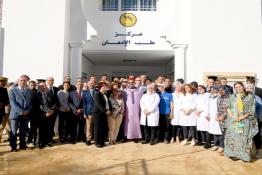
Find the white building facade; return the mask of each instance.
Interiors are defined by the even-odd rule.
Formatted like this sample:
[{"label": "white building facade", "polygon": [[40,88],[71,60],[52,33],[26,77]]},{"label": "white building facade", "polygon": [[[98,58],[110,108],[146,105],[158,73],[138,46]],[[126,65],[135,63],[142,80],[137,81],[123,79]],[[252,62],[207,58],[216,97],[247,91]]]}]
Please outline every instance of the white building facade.
[{"label": "white building facade", "polygon": [[[253,76],[259,80],[262,76],[261,66],[262,52],[262,23],[261,0],[94,0],[22,0],[6,0],[3,4],[3,27],[5,31],[3,70],[3,75],[13,79],[24,73],[30,75],[32,79],[44,78],[50,75],[55,77],[57,84],[62,82],[63,76],[70,75],[74,81],[79,77],[88,78],[92,75],[99,76],[106,74],[110,77],[124,77],[131,74],[136,75],[145,74],[153,79],[160,75],[165,75],[172,79],[183,78],[188,82],[193,81],[203,82],[207,76],[215,76],[228,77],[230,81],[244,80],[246,76]],[[258,86],[262,86],[261,81]]]}]

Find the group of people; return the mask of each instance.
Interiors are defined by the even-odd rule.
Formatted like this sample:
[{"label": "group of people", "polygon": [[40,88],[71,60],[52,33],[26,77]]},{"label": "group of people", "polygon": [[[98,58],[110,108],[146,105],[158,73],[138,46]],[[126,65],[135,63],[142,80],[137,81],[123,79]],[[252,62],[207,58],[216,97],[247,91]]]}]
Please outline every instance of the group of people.
[{"label": "group of people", "polygon": [[219,155],[224,155],[234,160],[242,160],[249,163],[253,157],[260,155],[257,150],[261,148],[262,95],[262,89],[255,87],[255,79],[248,79],[245,84],[241,82],[236,82],[233,87],[227,85],[227,78],[208,78],[206,86],[193,82],[185,84],[183,79],[178,79],[172,83],[170,79],[160,75],[154,82],[145,75],[123,78],[114,78],[110,83],[104,74],[98,83],[94,75],[86,83],[79,77],[75,85],[71,84],[69,75],[65,77],[63,84],[58,87],[54,87],[54,78],[50,77],[35,82],[26,75],[21,75],[16,83],[8,83],[6,78],[0,76],[0,121],[1,125],[0,142],[4,127],[8,133],[6,125],[10,124],[10,141],[11,151],[17,151],[17,135],[19,135],[19,149],[26,149],[29,144],[37,148],[43,148],[58,142],[53,139],[55,135],[55,124],[58,116],[58,134],[60,143],[69,143],[84,142],[88,145],[94,144],[99,148],[104,147],[107,140],[110,144],[132,140],[137,143],[154,145],[161,142],[168,144],[175,142],[183,145],[202,146],[213,151],[217,151]]}]

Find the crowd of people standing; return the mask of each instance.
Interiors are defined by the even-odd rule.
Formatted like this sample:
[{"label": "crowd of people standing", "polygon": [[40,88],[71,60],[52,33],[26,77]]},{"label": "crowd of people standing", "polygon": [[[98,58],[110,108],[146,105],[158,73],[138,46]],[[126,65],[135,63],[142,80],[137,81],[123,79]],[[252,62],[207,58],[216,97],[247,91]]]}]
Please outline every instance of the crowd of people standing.
[{"label": "crowd of people standing", "polygon": [[[49,147],[58,142],[54,139],[56,133],[54,129],[58,119],[58,134],[59,142],[63,144],[68,143],[84,142],[88,146],[94,144],[99,148],[106,146],[106,141],[110,145],[131,140],[138,143],[154,145],[162,142],[168,144],[176,142],[182,145],[201,146],[216,152],[220,155],[224,155],[234,160],[242,160],[249,163],[253,157],[259,157],[258,151],[261,147],[262,97],[262,89],[255,87],[255,79],[247,79],[246,83],[236,82],[233,87],[227,85],[227,78],[208,78],[206,86],[193,82],[185,84],[184,79],[178,79],[172,83],[170,79],[160,75],[154,82],[145,75],[123,78],[114,78],[110,83],[104,74],[99,81],[93,76],[85,83],[80,77],[74,85],[70,82],[70,77],[66,76],[62,85],[55,87],[53,77],[33,81],[26,75],[21,75],[16,83],[8,83],[6,78],[0,76],[0,142],[4,128],[8,131],[11,151],[17,151],[17,136],[19,136],[19,150],[27,149],[29,145],[38,148]],[[8,123],[11,130],[7,128]]]}]

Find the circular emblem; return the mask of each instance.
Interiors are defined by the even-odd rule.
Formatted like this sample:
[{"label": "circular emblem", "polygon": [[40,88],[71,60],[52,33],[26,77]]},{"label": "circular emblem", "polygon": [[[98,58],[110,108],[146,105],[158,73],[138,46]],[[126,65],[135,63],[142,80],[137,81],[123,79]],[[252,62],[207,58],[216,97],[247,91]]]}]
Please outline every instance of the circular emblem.
[{"label": "circular emblem", "polygon": [[135,25],[137,21],[137,19],[135,15],[131,13],[125,13],[121,15],[120,18],[120,23],[125,27],[131,27]]}]

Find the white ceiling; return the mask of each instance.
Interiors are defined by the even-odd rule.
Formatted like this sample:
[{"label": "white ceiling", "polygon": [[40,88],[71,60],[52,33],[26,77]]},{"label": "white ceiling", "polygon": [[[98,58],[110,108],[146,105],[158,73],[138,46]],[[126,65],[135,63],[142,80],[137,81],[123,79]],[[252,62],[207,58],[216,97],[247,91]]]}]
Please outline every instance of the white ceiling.
[{"label": "white ceiling", "polygon": [[154,66],[159,65],[164,65],[168,63],[174,56],[174,55],[173,51],[83,51],[83,54],[86,59],[90,60],[93,64],[98,65],[116,65],[120,66],[129,65],[127,66],[134,65],[150,65]]}]

